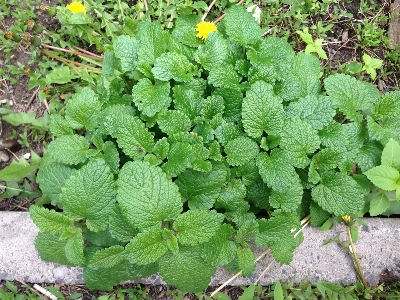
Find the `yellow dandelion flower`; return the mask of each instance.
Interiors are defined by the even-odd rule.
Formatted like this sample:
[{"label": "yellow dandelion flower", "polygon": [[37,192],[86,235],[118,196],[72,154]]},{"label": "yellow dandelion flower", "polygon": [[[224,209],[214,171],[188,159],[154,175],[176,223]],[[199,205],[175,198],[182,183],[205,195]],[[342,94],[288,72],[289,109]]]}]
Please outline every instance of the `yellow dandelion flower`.
[{"label": "yellow dandelion flower", "polygon": [[217,29],[216,25],[212,22],[200,21],[202,22],[198,23],[195,29],[198,33],[197,32],[196,37],[206,40],[206,39],[211,32],[217,31]]},{"label": "yellow dandelion flower", "polygon": [[82,12],[86,14],[86,10],[83,4],[79,2],[74,1],[72,2],[65,7],[75,14],[76,13]]},{"label": "yellow dandelion flower", "polygon": [[343,215],[342,217],[343,221],[347,223],[350,222],[350,216],[346,214],[347,215]]}]

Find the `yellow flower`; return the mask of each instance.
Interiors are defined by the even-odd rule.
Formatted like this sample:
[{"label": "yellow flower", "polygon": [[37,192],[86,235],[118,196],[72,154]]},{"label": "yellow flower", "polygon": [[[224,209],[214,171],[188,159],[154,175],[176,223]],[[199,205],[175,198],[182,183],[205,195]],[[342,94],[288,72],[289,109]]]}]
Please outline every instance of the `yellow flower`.
[{"label": "yellow flower", "polygon": [[206,39],[211,32],[217,31],[217,29],[216,25],[212,22],[200,21],[202,22],[198,23],[195,30],[199,33],[196,34],[196,37],[206,40]]},{"label": "yellow flower", "polygon": [[350,216],[346,214],[347,215],[342,216],[343,221],[347,223],[350,222]]},{"label": "yellow flower", "polygon": [[76,13],[82,12],[86,14],[86,10],[83,4],[79,2],[73,1],[73,2],[65,7],[75,14]]}]

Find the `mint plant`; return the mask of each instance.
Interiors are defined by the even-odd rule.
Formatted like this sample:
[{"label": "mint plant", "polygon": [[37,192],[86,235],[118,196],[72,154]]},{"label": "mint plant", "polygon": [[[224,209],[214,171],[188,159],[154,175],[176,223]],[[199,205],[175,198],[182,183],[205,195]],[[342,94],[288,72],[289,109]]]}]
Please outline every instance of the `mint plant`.
[{"label": "mint plant", "polygon": [[263,38],[256,20],[243,8],[235,6],[228,9],[216,32],[201,32],[206,41],[196,37],[195,27],[200,21],[200,16],[190,15],[178,18],[172,31],[163,28],[158,22],[141,22],[132,34],[117,36],[113,42],[113,50],[105,51],[102,72],[95,90],[85,86],[68,100],[64,112],[50,116],[50,131],[55,136],[41,162],[37,180],[43,192],[59,211],[37,206],[30,207],[31,217],[40,230],[35,243],[42,259],[84,268],[84,278],[88,288],[108,290],[121,281],[159,272],[167,283],[183,291],[197,292],[206,288],[217,266],[223,266],[234,273],[241,270],[244,276],[251,275],[255,267],[250,241],[261,247],[268,246],[277,261],[288,264],[293,259],[293,251],[303,240],[302,233],[294,237],[293,228],[301,229],[300,218],[311,213],[314,226],[323,223],[331,216],[356,215],[365,207],[364,195],[370,192],[367,178],[362,173],[378,165],[383,146],[391,138],[400,139],[397,127],[399,94],[395,92],[381,96],[376,86],[342,74],[334,74],[325,79],[322,86],[319,78],[320,66],[318,58],[308,53],[296,54],[286,41],[273,36]]}]

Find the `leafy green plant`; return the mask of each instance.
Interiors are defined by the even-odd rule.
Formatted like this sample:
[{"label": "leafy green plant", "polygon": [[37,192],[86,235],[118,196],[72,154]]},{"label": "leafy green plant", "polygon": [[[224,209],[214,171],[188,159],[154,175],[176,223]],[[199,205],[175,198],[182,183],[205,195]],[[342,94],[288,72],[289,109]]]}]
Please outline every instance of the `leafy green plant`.
[{"label": "leafy green plant", "polygon": [[365,70],[370,76],[373,81],[376,77],[376,69],[381,68],[382,66],[383,61],[379,59],[371,58],[368,54],[364,54],[363,57],[364,65],[362,69],[363,70]]},{"label": "leafy green plant", "polygon": [[304,27],[302,31],[298,30],[296,32],[307,45],[305,49],[305,53],[312,53],[314,52],[318,54],[318,56],[324,59],[327,59],[327,56],[325,52],[322,47],[322,45],[323,39],[317,39],[314,41],[311,34],[308,32],[308,28]]},{"label": "leafy green plant", "polygon": [[365,207],[364,195],[371,191],[364,186],[368,179],[361,173],[377,166],[385,142],[390,138],[400,140],[397,124],[398,110],[385,110],[386,98],[400,100],[395,92],[382,96],[374,85],[343,74],[334,74],[324,79],[324,90],[319,79],[320,65],[316,56],[305,53],[296,54],[286,41],[273,36],[263,39],[257,22],[244,8],[232,6],[215,32],[200,32],[205,41],[197,38],[195,29],[200,20],[200,16],[190,15],[178,18],[171,33],[156,22],[141,22],[134,33],[115,37],[112,50],[105,52],[102,73],[95,90],[85,86],[67,100],[65,115],[55,114],[50,117],[50,131],[55,136],[42,160],[37,179],[41,189],[63,213],[37,206],[30,207],[31,217],[40,230],[35,243],[42,259],[84,268],[84,279],[90,289],[110,289],[122,280],[150,275],[158,271],[167,283],[183,291],[201,292],[208,284],[216,266],[223,266],[234,272],[241,270],[245,277],[255,269],[254,256],[249,244],[253,240],[257,246],[268,246],[276,260],[283,263],[291,263],[294,249],[303,241],[302,233],[295,237],[291,229],[301,228],[300,219],[310,213],[314,226],[325,222],[331,215],[338,216],[357,214]]}]

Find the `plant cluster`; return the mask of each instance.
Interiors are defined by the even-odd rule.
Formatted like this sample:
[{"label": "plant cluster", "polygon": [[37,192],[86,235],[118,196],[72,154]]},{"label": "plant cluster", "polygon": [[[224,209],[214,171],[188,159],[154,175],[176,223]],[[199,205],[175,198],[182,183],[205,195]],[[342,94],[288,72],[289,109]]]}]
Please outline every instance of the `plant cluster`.
[{"label": "plant cluster", "polygon": [[400,93],[395,91],[382,96],[374,85],[343,74],[331,74],[321,84],[319,59],[308,53],[296,54],[286,40],[271,36],[264,39],[258,24],[251,14],[241,7],[233,6],[226,11],[226,16],[213,33],[198,27],[198,33],[205,41],[197,37],[195,29],[201,18],[193,14],[179,17],[171,31],[156,22],[140,22],[135,30],[115,37],[112,47],[104,53],[102,71],[95,88],[85,87],[68,99],[64,113],[50,116],[50,132],[55,136],[41,162],[37,181],[52,205],[58,206],[62,213],[37,206],[30,206],[31,217],[40,229],[35,244],[42,259],[84,268],[84,278],[89,288],[108,290],[121,281],[159,272],[167,283],[183,291],[201,291],[207,286],[218,265],[234,272],[241,270],[245,276],[251,274],[255,267],[250,241],[261,247],[269,246],[276,261],[290,264],[294,249],[302,242],[303,236],[292,232],[301,228],[300,219],[311,213],[311,225],[320,226],[332,216],[361,215],[369,209],[363,197],[376,189],[362,173],[376,167],[380,162],[383,148],[392,138],[400,140],[398,128]]}]

